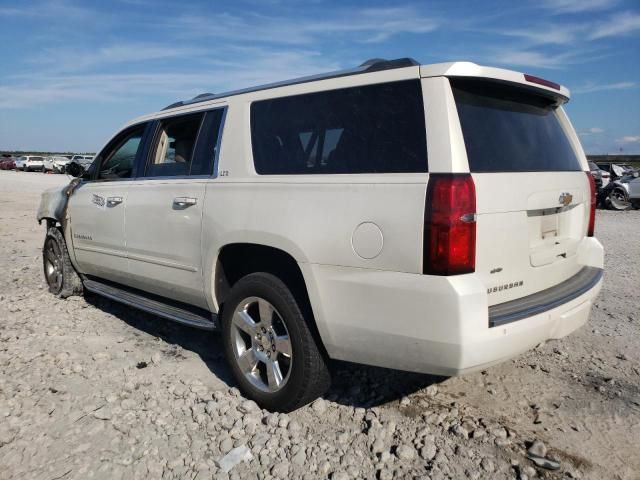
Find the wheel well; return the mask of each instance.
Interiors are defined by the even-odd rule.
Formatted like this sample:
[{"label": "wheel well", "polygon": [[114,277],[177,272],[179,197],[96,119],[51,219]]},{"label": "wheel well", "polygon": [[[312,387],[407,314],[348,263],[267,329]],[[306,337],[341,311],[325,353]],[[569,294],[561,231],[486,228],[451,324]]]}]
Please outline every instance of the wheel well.
[{"label": "wheel well", "polygon": [[214,280],[215,295],[220,311],[224,309],[224,303],[231,289],[236,282],[246,275],[257,272],[266,272],[275,275],[285,283],[295,297],[302,312],[309,320],[312,331],[319,345],[322,345],[313,314],[304,278],[296,260],[288,253],[280,249],[264,245],[244,244],[232,244],[224,246],[220,252],[217,261]]},{"label": "wheel well", "polygon": [[304,295],[308,298],[302,273],[295,259],[289,254],[282,250],[272,247],[256,244],[231,244],[223,247],[218,256],[215,274],[215,291],[216,299],[219,305],[223,304],[234,284],[243,277],[251,273],[260,272],[272,273],[277,276],[296,294],[304,290]]}]

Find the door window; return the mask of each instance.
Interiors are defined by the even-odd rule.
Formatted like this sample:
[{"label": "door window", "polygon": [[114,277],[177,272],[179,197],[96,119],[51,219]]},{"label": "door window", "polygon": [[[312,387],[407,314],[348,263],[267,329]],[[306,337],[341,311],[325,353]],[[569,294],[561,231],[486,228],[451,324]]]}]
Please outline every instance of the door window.
[{"label": "door window", "polygon": [[149,177],[158,176],[180,176],[189,175],[194,154],[197,137],[204,113],[197,113],[168,119],[161,121],[159,130],[157,134],[151,160],[146,169],[145,176]]},{"label": "door window", "polygon": [[116,138],[105,150],[101,156],[100,166],[97,176],[99,180],[114,180],[130,178],[132,175],[135,160],[141,147],[145,126],[141,125],[134,128],[126,132],[121,136]]}]

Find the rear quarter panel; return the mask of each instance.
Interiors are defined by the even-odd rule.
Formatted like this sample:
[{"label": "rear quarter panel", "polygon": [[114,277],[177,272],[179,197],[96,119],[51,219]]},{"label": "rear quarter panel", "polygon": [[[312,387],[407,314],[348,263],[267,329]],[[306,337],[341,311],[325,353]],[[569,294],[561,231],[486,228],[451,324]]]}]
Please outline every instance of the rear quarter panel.
[{"label": "rear quarter panel", "polygon": [[[250,130],[250,105],[253,100],[281,96],[275,90],[229,98],[217,178],[210,180],[207,185],[203,218],[203,255],[205,278],[205,288],[211,308],[216,311],[218,307],[213,290],[216,260],[222,247],[235,243],[254,243],[278,248],[292,255],[298,263],[332,265],[355,268],[420,273],[421,267],[424,206],[428,173],[396,174],[316,175],[257,175],[253,165]],[[364,223],[372,223],[381,231],[382,241],[380,252],[372,258],[362,258],[358,243],[353,243],[353,232]],[[361,79],[348,77],[329,81],[333,89],[352,85],[356,82],[369,83]],[[390,81],[417,77],[418,73],[417,69],[401,74],[397,71],[390,72]],[[295,86],[287,94],[304,93],[306,87]],[[377,81],[381,81],[385,75],[376,74]],[[313,89],[322,90],[322,86],[315,85]]]}]

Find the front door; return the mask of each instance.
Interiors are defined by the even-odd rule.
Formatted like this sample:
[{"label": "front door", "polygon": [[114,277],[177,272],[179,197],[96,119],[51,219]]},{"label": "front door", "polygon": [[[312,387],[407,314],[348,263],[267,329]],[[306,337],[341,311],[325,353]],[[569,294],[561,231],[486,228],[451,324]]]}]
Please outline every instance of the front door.
[{"label": "front door", "polygon": [[202,307],[207,309],[204,288],[201,242],[202,222],[206,185],[211,175],[216,153],[215,147],[222,117],[222,109],[205,113],[201,112],[163,119],[159,122],[150,148],[148,162],[134,181],[130,182],[127,198],[125,225],[129,271],[134,287],[156,294]]},{"label": "front door", "polygon": [[117,135],[98,156],[95,167],[88,176],[75,190],[69,200],[68,207],[74,252],[80,272],[113,281],[126,283],[128,275],[128,265],[126,257],[125,220],[125,209],[130,181],[136,160],[140,153],[145,125],[139,125]]}]

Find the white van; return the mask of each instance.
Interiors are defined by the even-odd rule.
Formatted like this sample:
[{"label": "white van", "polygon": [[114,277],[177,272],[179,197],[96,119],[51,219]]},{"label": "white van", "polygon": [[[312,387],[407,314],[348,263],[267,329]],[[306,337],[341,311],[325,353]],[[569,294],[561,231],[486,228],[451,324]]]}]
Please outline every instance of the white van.
[{"label": "white van", "polygon": [[209,330],[221,330],[227,358],[242,392],[266,408],[291,411],[321,395],[329,385],[328,359],[338,359],[405,370],[450,375],[483,368],[516,355],[546,340],[565,336],[585,323],[602,282],[603,248],[594,237],[595,188],[582,147],[562,107],[570,98],[567,88],[530,75],[463,62],[421,66],[412,59],[370,61],[354,69],[227,93],[203,95],[131,121],[102,148],[89,172],[62,192],[45,192],[38,217],[49,225],[44,248],[44,270],[51,292],[62,297],[88,290],[182,323]]}]

